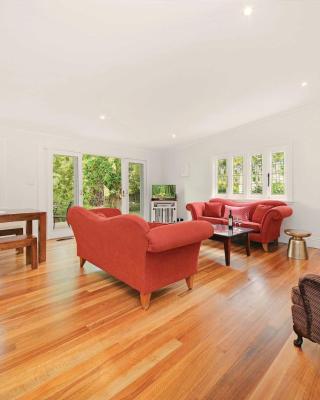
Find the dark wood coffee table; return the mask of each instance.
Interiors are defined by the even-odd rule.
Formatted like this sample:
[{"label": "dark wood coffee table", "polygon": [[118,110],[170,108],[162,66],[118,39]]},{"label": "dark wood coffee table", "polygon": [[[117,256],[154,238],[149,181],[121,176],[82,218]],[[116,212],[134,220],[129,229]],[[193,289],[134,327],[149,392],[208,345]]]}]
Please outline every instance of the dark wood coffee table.
[{"label": "dark wood coffee table", "polygon": [[230,266],[230,262],[231,242],[232,238],[243,236],[245,236],[246,250],[247,256],[250,256],[251,252],[250,251],[250,244],[249,233],[253,232],[254,230],[250,228],[238,227],[233,227],[233,230],[229,229],[227,225],[223,225],[213,224],[214,231],[214,235],[209,239],[219,241],[224,243],[225,259],[226,266]]}]

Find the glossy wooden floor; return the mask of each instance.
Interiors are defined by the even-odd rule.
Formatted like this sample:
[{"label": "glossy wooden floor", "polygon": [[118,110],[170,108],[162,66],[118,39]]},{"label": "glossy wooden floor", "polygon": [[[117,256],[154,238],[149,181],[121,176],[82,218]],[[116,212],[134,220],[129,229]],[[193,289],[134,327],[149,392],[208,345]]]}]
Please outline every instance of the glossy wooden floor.
[{"label": "glossy wooden floor", "polygon": [[74,240],[48,243],[48,261],[34,271],[24,266],[23,258],[10,251],[0,252],[0,336],[0,399],[51,399],[148,399],[152,400],[193,399],[238,399],[320,399],[320,346],[306,340],[302,351],[294,349],[290,308],[290,290],[301,274],[308,272],[320,272],[320,250],[310,249],[310,260],[306,262],[287,261],[285,245],[267,255],[257,246],[249,259],[241,247],[233,246],[231,267],[225,267],[223,250],[220,244],[207,241],[202,247],[194,289],[187,292],[185,282],[179,282],[159,291],[153,296],[150,309],[144,312],[140,307],[137,293],[88,263],[81,272],[75,253]]}]

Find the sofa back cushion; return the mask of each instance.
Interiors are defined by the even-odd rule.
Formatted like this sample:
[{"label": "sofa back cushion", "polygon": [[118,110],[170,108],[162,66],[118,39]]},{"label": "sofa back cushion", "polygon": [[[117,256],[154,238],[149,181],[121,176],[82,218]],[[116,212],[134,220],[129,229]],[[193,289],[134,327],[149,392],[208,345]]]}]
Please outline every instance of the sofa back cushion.
[{"label": "sofa back cushion", "polygon": [[221,203],[222,205],[222,209],[221,216],[225,216],[225,208],[226,206],[237,207],[250,207],[249,218],[250,222],[252,219],[254,212],[256,208],[259,204],[275,207],[280,206],[284,206],[288,205],[285,202],[276,200],[260,200],[252,202],[242,202],[236,200],[232,200],[221,198],[213,198],[208,201],[212,204],[217,203]]},{"label": "sofa back cushion", "polygon": [[255,209],[252,217],[252,221],[256,223],[261,223],[264,218],[266,214],[273,206],[271,205],[267,205],[259,204]]},{"label": "sofa back cushion", "polygon": [[234,218],[238,218],[243,221],[248,221],[249,219],[250,214],[251,206],[233,206],[225,205],[224,216],[224,218],[228,218],[231,210],[232,215]]},{"label": "sofa back cushion", "polygon": [[210,203],[211,202],[207,202],[205,203],[204,216],[209,217],[221,218],[222,208],[222,203],[218,202]]}]

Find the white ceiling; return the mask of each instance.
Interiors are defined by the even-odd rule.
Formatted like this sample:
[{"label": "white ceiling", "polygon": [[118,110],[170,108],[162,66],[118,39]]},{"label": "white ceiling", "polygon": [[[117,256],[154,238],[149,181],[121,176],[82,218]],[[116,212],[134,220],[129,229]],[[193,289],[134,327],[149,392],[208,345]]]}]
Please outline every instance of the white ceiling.
[{"label": "white ceiling", "polygon": [[[0,120],[7,125],[21,128],[41,130],[48,133],[88,136],[150,147],[159,147],[191,140],[227,129],[313,101],[320,94],[320,53],[319,49],[320,29],[320,0],[265,0],[257,1],[225,0],[10,0],[0,0]],[[253,6],[253,14],[248,18],[241,11],[247,3]],[[309,86],[301,88],[301,81],[309,81]],[[101,114],[107,115],[104,121],[98,119]],[[171,137],[173,133],[177,136],[174,141]]]}]

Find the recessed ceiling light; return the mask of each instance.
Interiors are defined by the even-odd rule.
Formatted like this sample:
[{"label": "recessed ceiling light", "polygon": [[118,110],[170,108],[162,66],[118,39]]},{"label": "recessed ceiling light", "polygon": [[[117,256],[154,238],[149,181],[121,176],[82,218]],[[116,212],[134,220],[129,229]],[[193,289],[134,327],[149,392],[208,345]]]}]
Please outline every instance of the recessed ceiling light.
[{"label": "recessed ceiling light", "polygon": [[304,87],[308,86],[308,82],[305,81],[301,83],[301,86]]},{"label": "recessed ceiling light", "polygon": [[175,139],[176,138],[176,134],[172,134],[172,138]]},{"label": "recessed ceiling light", "polygon": [[250,6],[246,6],[245,8],[244,6],[243,13],[245,16],[250,16],[253,12],[253,8]]},{"label": "recessed ceiling light", "polygon": [[100,115],[100,119],[103,120],[105,120],[106,116],[105,118],[105,115]]}]

